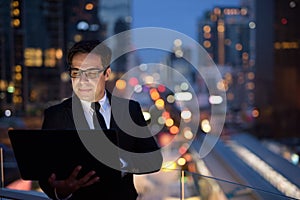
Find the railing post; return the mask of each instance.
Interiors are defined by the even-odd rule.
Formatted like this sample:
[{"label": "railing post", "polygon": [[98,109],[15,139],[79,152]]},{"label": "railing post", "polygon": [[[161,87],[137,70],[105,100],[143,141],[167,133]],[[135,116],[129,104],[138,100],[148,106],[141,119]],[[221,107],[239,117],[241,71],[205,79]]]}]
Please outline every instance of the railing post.
[{"label": "railing post", "polygon": [[[3,149],[4,148],[0,147],[0,188],[4,188],[4,164],[3,153]],[[0,200],[2,200],[2,198],[0,195]]]},{"label": "railing post", "polygon": [[0,187],[3,188],[4,186],[4,164],[3,153],[3,149],[4,148],[0,147]]},{"label": "railing post", "polygon": [[184,185],[184,177],[185,173],[184,175],[184,170],[181,170],[180,181],[180,194],[181,198],[179,199],[184,200],[185,193],[184,195],[185,192]]}]

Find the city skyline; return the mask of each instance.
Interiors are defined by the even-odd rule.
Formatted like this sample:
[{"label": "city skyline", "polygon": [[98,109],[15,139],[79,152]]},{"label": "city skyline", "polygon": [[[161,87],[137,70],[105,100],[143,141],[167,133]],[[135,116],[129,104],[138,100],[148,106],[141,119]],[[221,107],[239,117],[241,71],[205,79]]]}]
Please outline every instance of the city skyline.
[{"label": "city skyline", "polygon": [[[132,9],[132,28],[153,27],[157,27],[162,28],[169,29],[173,31],[177,31],[185,35],[198,42],[199,42],[198,33],[198,26],[199,20],[203,17],[204,13],[210,11],[215,7],[236,7],[240,6],[240,0],[217,0],[209,1],[207,0],[203,1],[193,0],[188,2],[180,0],[175,2],[171,0],[161,1],[156,0],[151,2],[143,0],[141,1],[137,0],[133,0]],[[163,52],[160,52],[151,50],[147,50],[147,51],[139,53],[143,62],[160,62],[165,55]]]},{"label": "city skyline", "polygon": [[156,0],[152,1],[142,0],[133,0],[132,11],[132,28],[147,27],[147,26],[154,27],[159,27],[171,29],[182,33],[187,35],[193,39],[197,40],[197,27],[198,21],[203,15],[207,11],[212,10],[215,6],[222,7],[224,6],[229,7],[236,6],[240,6],[241,0],[203,0],[205,1],[193,0],[188,1],[180,0],[175,2],[172,0],[166,0],[162,1]]}]

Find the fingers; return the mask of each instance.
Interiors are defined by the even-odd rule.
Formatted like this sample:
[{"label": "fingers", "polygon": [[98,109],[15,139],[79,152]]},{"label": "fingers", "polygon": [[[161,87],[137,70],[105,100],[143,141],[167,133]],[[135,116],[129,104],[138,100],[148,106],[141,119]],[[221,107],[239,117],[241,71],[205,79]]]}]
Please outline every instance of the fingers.
[{"label": "fingers", "polygon": [[48,180],[48,181],[51,186],[52,187],[56,187],[56,175],[53,173],[52,173]]},{"label": "fingers", "polygon": [[81,187],[85,187],[93,184],[98,181],[99,181],[99,177],[93,177],[96,173],[95,171],[91,171],[81,178],[79,179],[77,179],[77,177],[79,173],[82,168],[81,166],[77,166],[73,171],[69,178],[65,181],[68,186],[73,188],[73,190],[76,190],[80,188]]},{"label": "fingers", "polygon": [[78,181],[80,181],[80,185],[81,187],[85,187],[93,184],[98,181],[99,181],[100,178],[98,176],[94,177],[91,176],[95,175],[95,171],[92,171],[90,172],[82,178]]},{"label": "fingers", "polygon": [[95,171],[91,171],[78,180],[77,177],[79,173],[82,168],[81,166],[77,166],[73,171],[69,177],[65,180],[56,180],[56,176],[53,172],[53,175],[52,173],[48,180],[49,184],[54,188],[61,194],[70,194],[74,192],[79,189],[79,188],[88,186],[93,184],[99,181],[99,177],[93,177],[96,173]]},{"label": "fingers", "polygon": [[90,171],[90,172],[80,179],[79,180],[80,183],[83,184],[87,182],[95,173],[95,171]]},{"label": "fingers", "polygon": [[83,168],[81,166],[77,166],[73,171],[68,179],[72,180],[76,180],[77,175],[78,177],[79,171]]}]

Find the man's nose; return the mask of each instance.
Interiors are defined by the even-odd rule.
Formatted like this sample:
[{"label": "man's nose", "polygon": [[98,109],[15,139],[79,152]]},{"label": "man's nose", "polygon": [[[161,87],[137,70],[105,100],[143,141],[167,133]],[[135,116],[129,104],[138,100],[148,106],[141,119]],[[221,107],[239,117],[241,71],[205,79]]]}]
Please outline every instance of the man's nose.
[{"label": "man's nose", "polygon": [[88,78],[85,72],[82,72],[80,76],[80,81],[86,81],[84,82],[88,81]]}]

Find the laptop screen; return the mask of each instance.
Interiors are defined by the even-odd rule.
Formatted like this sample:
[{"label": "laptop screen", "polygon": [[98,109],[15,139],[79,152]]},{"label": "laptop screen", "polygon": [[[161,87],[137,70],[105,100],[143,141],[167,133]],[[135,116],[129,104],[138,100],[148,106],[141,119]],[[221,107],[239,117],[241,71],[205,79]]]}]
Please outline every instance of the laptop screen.
[{"label": "laptop screen", "polygon": [[[90,153],[81,140],[77,130],[22,130],[12,129],[8,133],[21,176],[22,179],[27,180],[38,180],[42,178],[48,178],[52,173],[56,173],[57,179],[65,179],[69,176],[76,166],[81,165],[82,169],[79,176],[82,176],[91,170],[95,170],[97,175],[102,177],[102,180],[106,178],[110,178],[113,176],[120,176],[120,171],[112,168],[101,162]],[[105,130],[104,132],[106,136],[108,136],[111,141],[115,143],[117,142],[116,133],[114,130]],[[120,163],[118,152],[114,151],[108,153],[111,160],[116,163]],[[90,134],[92,138],[93,134],[100,134],[95,130],[88,130],[84,131],[80,131],[80,134]]]}]

